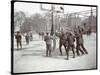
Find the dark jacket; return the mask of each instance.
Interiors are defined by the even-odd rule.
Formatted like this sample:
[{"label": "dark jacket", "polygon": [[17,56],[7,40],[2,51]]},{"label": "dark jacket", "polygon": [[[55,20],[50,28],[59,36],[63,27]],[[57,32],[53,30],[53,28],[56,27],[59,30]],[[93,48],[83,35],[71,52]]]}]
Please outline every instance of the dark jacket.
[{"label": "dark jacket", "polygon": [[66,43],[66,38],[65,34],[62,34],[58,37],[60,37],[60,43]]},{"label": "dark jacket", "polygon": [[19,42],[20,42],[22,37],[20,36],[22,35],[18,34],[16,35],[15,36],[15,37],[18,43]]},{"label": "dark jacket", "polygon": [[83,37],[81,33],[77,33],[79,34],[76,34],[76,43],[79,44],[83,44]]},{"label": "dark jacket", "polygon": [[71,34],[69,34],[67,38],[68,44],[69,45],[74,45],[74,40],[75,42],[74,36]]},{"label": "dark jacket", "polygon": [[52,37],[47,35],[47,36],[44,37],[44,42],[45,40],[46,44],[52,44],[52,39],[51,41]]}]

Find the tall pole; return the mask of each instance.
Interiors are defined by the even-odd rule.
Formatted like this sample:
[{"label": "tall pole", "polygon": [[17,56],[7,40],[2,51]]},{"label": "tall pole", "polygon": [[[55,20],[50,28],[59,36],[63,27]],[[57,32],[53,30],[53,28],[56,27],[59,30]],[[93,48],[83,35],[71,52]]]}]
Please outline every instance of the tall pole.
[{"label": "tall pole", "polygon": [[90,25],[92,26],[93,15],[93,11],[91,7],[91,24]]},{"label": "tall pole", "polygon": [[[51,26],[51,33],[50,34],[51,36],[54,35],[55,38],[55,36],[54,33],[55,35],[55,31],[54,18],[54,13],[55,11],[56,13],[55,8],[53,4],[51,6],[51,10],[43,9],[42,7],[42,3],[40,6],[41,10],[51,11],[51,16],[52,18],[51,23],[52,21]],[[55,50],[56,46],[56,40],[54,37],[53,42],[53,50]],[[61,6],[60,9],[63,10],[64,13],[64,10]]]},{"label": "tall pole", "polygon": [[60,16],[58,16],[58,28],[60,32]]},{"label": "tall pole", "polygon": [[89,30],[91,34],[92,23],[93,13],[92,8],[91,7],[91,14],[90,19],[90,23]]},{"label": "tall pole", "polygon": [[51,30],[51,34],[52,36],[55,32],[54,25],[53,16],[54,6],[52,4],[51,8],[52,7],[51,11],[52,21]]}]

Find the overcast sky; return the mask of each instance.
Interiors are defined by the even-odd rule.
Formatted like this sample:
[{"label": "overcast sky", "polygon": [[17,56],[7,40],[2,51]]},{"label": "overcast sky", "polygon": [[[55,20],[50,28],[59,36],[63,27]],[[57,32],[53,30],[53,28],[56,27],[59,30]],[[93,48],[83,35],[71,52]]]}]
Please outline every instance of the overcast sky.
[{"label": "overcast sky", "polygon": [[[42,14],[48,11],[42,11],[40,8],[40,3],[33,3],[19,2],[15,2],[14,7],[15,11],[21,11],[25,12],[26,15],[29,16],[36,13],[41,13]],[[91,9],[91,7],[87,7],[85,6],[86,7],[82,6],[76,6],[64,5],[63,8],[64,6],[64,10],[65,14],[70,13],[82,11],[88,10],[92,10]],[[43,3],[43,8],[48,9],[52,8],[51,7],[51,5],[49,4],[44,5]],[[61,5],[55,5],[55,10],[59,10],[59,6],[63,6]],[[97,9],[94,7],[92,7],[93,9]]]}]

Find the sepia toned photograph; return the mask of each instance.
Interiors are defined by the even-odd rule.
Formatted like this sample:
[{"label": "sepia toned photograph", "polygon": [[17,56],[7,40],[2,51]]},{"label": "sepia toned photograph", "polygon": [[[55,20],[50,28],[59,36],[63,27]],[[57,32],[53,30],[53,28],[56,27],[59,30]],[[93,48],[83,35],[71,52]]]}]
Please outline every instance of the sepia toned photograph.
[{"label": "sepia toned photograph", "polygon": [[11,54],[12,62],[12,73],[17,74],[26,73],[30,73],[55,72],[68,71],[89,70],[93,70],[97,69],[97,6],[95,5],[83,5],[79,4],[55,3],[40,2],[22,1],[12,1],[12,19],[11,17],[12,23],[11,22],[12,30],[12,51],[11,49],[12,55]]}]

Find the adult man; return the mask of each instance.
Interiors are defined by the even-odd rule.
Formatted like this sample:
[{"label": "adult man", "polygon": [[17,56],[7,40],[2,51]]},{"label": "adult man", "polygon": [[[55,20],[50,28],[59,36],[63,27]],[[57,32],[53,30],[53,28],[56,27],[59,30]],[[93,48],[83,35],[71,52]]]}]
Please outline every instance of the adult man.
[{"label": "adult man", "polygon": [[22,38],[20,33],[19,30],[15,36],[16,41],[17,45],[17,48],[19,48],[19,44],[21,49],[22,47],[22,41],[21,40]]},{"label": "adult man", "polygon": [[79,52],[80,51],[83,55],[84,53],[81,49],[79,45],[80,41],[79,40],[79,34],[76,30],[75,32],[76,44],[76,50],[78,57],[80,55]]},{"label": "adult man", "polygon": [[[78,57],[80,55],[79,52],[80,51],[83,55],[85,51],[86,54],[88,54],[87,50],[85,48],[83,43],[84,43],[82,32],[80,29],[79,31],[76,35],[76,41],[77,43],[76,50]],[[82,47],[83,50],[81,50]]]},{"label": "adult man", "polygon": [[46,43],[46,56],[51,56],[51,49],[52,39],[51,41],[52,37],[48,35],[50,34],[48,33],[47,32],[45,38],[44,36],[44,40]]},{"label": "adult man", "polygon": [[61,48],[63,45],[66,51],[66,37],[63,31],[59,37],[60,38],[59,42],[59,45],[60,55],[62,55],[62,50]]},{"label": "adult man", "polygon": [[33,36],[31,32],[30,34],[30,41],[34,40],[33,39]]},{"label": "adult man", "polygon": [[26,44],[29,44],[29,35],[28,32],[25,36]]},{"label": "adult man", "polygon": [[69,51],[71,47],[73,54],[73,58],[75,58],[75,54],[74,49],[75,45],[74,47],[74,42],[75,40],[73,35],[71,35],[73,34],[69,32],[67,39],[68,43],[68,46],[66,50],[67,52],[67,61],[69,58]]}]

